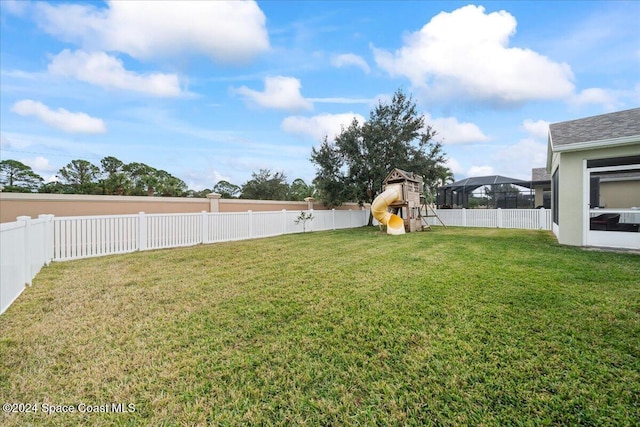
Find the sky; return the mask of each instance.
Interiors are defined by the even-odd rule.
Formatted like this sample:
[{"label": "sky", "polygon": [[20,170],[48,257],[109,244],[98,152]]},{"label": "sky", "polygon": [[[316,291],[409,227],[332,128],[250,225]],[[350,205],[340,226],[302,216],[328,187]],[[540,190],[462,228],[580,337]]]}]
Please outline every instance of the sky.
[{"label": "sky", "polygon": [[289,182],[299,177],[310,184],[317,172],[309,157],[325,136],[331,139],[355,118],[364,122],[378,102],[387,102],[398,88],[413,97],[426,123],[436,131],[456,180],[472,176],[498,175],[529,180],[532,168],[546,166],[548,124],[640,106],[640,1],[489,1],[474,3],[451,1],[181,1],[37,2],[0,0],[0,159],[20,160],[48,181],[55,179],[56,172],[74,159],[85,159],[99,166],[101,158],[112,155],[126,163],[141,162],[181,178],[193,190],[211,189],[221,179],[240,186],[261,169],[285,173]]}]

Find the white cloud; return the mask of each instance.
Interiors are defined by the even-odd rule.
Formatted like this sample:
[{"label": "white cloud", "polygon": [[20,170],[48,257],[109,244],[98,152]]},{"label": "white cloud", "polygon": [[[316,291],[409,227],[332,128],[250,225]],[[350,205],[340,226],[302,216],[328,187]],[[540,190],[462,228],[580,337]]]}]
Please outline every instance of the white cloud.
[{"label": "white cloud", "polygon": [[235,2],[209,1],[170,2],[166,1],[109,1],[106,8],[99,8],[93,5],[36,3],[36,19],[44,30],[64,41],[78,43],[91,50],[119,51],[139,59],[179,56],[189,53],[203,54],[221,62],[236,63],[247,61],[270,48],[265,15],[254,1]]},{"label": "white cloud", "polygon": [[31,3],[21,0],[22,1],[14,0],[2,0],[2,7],[3,11],[10,13],[15,15],[22,16],[26,13]]},{"label": "white cloud", "polygon": [[248,103],[257,105],[261,107],[287,110],[291,111],[308,110],[313,109],[313,104],[302,96],[300,92],[301,84],[299,80],[293,77],[275,76],[275,77],[265,77],[265,88],[263,92],[256,91],[243,86],[235,90],[239,94],[243,95]]},{"label": "white cloud", "polygon": [[343,127],[345,128],[349,126],[355,117],[360,124],[365,123],[365,118],[359,114],[353,113],[346,113],[342,114],[322,114],[311,117],[295,116],[286,117],[281,124],[281,129],[287,133],[306,136],[310,136],[316,141],[321,142],[326,135],[329,141],[333,141],[336,135],[340,133]]},{"label": "white cloud", "polygon": [[[21,151],[28,148],[31,151],[40,151],[44,148],[46,151],[55,150],[56,152],[69,153],[74,156],[78,156],[93,157],[102,156],[102,153],[109,150],[111,146],[107,144],[103,145],[96,142],[92,143],[90,147],[80,138],[75,138],[71,135],[58,135],[54,136],[50,133],[43,134],[33,133],[25,133],[3,132],[2,139],[3,149],[10,150]],[[86,151],[91,147],[92,151]]]},{"label": "white cloud", "polygon": [[523,120],[523,127],[533,138],[546,140],[548,136],[549,122],[541,120],[534,121],[530,119]]},{"label": "white cloud", "polygon": [[574,90],[573,75],[569,66],[564,63],[557,63],[532,50],[508,46],[509,39],[516,31],[516,19],[505,11],[486,14],[484,7],[469,5],[449,13],[442,12],[434,17],[420,30],[406,36],[402,47],[394,52],[372,47],[376,63],[392,76],[403,76],[409,79],[413,85],[425,89],[433,96],[464,96],[477,100],[508,104],[540,99],[561,99],[570,96]]},{"label": "white cloud", "polygon": [[432,126],[437,133],[436,137],[443,139],[443,144],[447,145],[475,143],[488,141],[489,139],[480,129],[476,124],[465,122],[459,122],[455,117],[437,118],[432,118],[428,115],[425,115],[425,123]]},{"label": "white cloud", "polygon": [[445,162],[447,167],[453,172],[456,177],[455,179],[458,180],[457,176],[465,173],[464,169],[458,160],[450,157],[451,158],[447,158]]},{"label": "white cloud", "polygon": [[547,148],[546,142],[542,143],[536,141],[532,139],[527,138],[519,141],[518,143],[507,146],[496,151],[492,158],[494,164],[500,165],[500,169],[504,175],[518,179],[531,180],[531,172],[532,168],[543,167],[546,165]]},{"label": "white cloud", "polygon": [[0,148],[4,149],[8,149],[11,147],[11,143],[8,138],[4,134],[0,134]]},{"label": "white cloud", "polygon": [[47,69],[51,74],[75,78],[79,80],[104,87],[139,92],[160,97],[174,97],[179,96],[183,93],[180,87],[180,83],[177,75],[157,73],[142,75],[126,70],[121,60],[104,52],[87,52],[80,50],[72,52],[66,48],[53,58]]},{"label": "white cloud", "polygon": [[60,130],[71,133],[103,133],[107,130],[103,120],[89,116],[85,113],[79,112],[69,112],[68,110],[60,108],[54,111],[40,102],[27,99],[16,102],[10,110],[22,116],[34,116],[43,122]]},{"label": "white cloud", "polygon": [[640,83],[638,83],[634,86],[633,90],[628,91],[628,96],[631,100],[632,105],[636,105],[640,104]]},{"label": "white cloud", "polygon": [[570,98],[569,102],[574,105],[581,106],[592,104],[600,105],[608,111],[614,111],[617,107],[617,100],[612,91],[600,88],[589,88],[581,91]]},{"label": "white cloud", "polygon": [[57,172],[58,168],[50,163],[48,159],[42,156],[38,156],[34,158],[29,158],[21,159],[20,161],[28,166],[30,166],[34,172],[43,177],[53,175]]},{"label": "white cloud", "polygon": [[315,103],[323,103],[346,104],[367,104],[367,105],[371,104],[373,100],[370,98],[358,98],[336,97],[328,97],[326,98],[307,98],[308,101]]},{"label": "white cloud", "polygon": [[204,170],[195,170],[191,169],[181,172],[181,177],[186,183],[189,189],[197,191],[201,191],[205,189],[213,189],[216,183],[222,180],[230,181],[229,177],[212,168],[207,168]]},{"label": "white cloud", "polygon": [[54,167],[49,163],[49,160],[41,156],[31,159],[24,159],[21,161],[34,169],[41,169],[39,170],[46,169],[53,170]]},{"label": "white cloud", "polygon": [[372,110],[376,108],[379,104],[385,105],[389,105],[392,103],[393,95],[392,93],[379,93],[373,97],[370,106]]},{"label": "white cloud", "polygon": [[495,175],[495,173],[493,167],[484,165],[485,166],[473,166],[468,169],[466,175],[468,177],[473,177],[488,176]]},{"label": "white cloud", "polygon": [[342,54],[334,56],[331,60],[331,64],[335,67],[355,66],[361,68],[366,74],[370,73],[370,68],[366,61],[360,56],[351,53],[349,54]]}]

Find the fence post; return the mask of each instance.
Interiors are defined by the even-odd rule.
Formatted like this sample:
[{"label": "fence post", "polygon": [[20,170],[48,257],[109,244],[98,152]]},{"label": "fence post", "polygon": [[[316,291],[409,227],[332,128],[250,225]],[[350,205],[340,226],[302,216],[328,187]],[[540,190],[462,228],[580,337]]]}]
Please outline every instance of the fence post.
[{"label": "fence post", "polygon": [[335,230],[336,229],[335,220],[335,208],[333,208],[332,211],[332,230]]},{"label": "fence post", "polygon": [[44,228],[43,240],[43,244],[45,249],[45,259],[44,261],[45,265],[49,265],[53,257],[53,215],[42,214],[38,217],[43,220]]},{"label": "fence post", "polygon": [[349,209],[349,227],[352,228],[353,228],[352,213],[352,209]]},{"label": "fence post", "polygon": [[209,212],[212,212],[210,213],[218,212],[220,211],[219,206],[220,204],[221,194],[215,193],[210,193],[206,196],[209,200],[209,205],[210,203]]},{"label": "fence post", "polygon": [[464,208],[462,208],[462,226],[465,227],[467,226],[466,209]]},{"label": "fence post", "polygon": [[283,223],[282,221],[283,229],[282,234],[287,234],[287,213],[286,209],[282,209]]},{"label": "fence post", "polygon": [[204,211],[201,211],[201,243],[203,244],[208,243],[208,234],[209,236],[208,227],[208,215],[207,211],[202,210]]},{"label": "fence post", "polygon": [[503,226],[503,221],[502,210],[503,209],[499,208],[497,210],[497,228],[502,228]]},{"label": "fence post", "polygon": [[31,216],[20,216],[15,219],[19,222],[23,223],[24,227],[23,235],[24,247],[24,252],[22,258],[24,263],[23,270],[25,286],[26,285],[30,286],[32,284],[31,269],[31,255],[30,240]]},{"label": "fence post", "polygon": [[253,237],[253,214],[252,210],[248,210],[248,237],[251,238]]},{"label": "fence post", "polygon": [[538,228],[541,229],[546,229],[547,226],[546,221],[546,213],[544,208],[540,208],[539,210],[538,208]]},{"label": "fence post", "polygon": [[138,250],[142,251],[147,249],[147,223],[146,216],[144,212],[139,212],[138,231]]}]

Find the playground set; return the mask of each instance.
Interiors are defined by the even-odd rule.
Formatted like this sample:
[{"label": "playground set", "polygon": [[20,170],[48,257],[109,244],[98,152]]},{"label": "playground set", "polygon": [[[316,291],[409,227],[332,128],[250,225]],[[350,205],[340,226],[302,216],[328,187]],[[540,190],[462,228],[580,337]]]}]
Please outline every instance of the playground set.
[{"label": "playground set", "polygon": [[424,186],[422,176],[396,168],[389,173],[384,182],[383,192],[376,197],[371,206],[371,213],[381,225],[385,226],[388,234],[397,235],[409,232],[431,230],[427,217],[436,217],[441,224],[446,227],[437,215],[434,209],[428,204],[423,190]]}]

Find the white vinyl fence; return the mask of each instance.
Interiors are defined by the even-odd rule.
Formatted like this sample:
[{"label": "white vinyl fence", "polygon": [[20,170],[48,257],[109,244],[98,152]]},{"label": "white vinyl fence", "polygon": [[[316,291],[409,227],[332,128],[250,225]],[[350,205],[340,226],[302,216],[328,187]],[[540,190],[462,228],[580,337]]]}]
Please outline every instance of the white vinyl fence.
[{"label": "white vinyl fence", "polygon": [[[269,212],[211,213],[206,212],[187,214],[151,214],[63,217],[53,218],[53,233],[54,239],[53,260],[66,260],[131,252],[135,251],[177,247],[257,238],[302,232],[304,225],[294,223],[301,211],[281,211]],[[367,225],[369,210],[303,211],[313,215],[313,220],[306,221],[306,231],[317,231],[358,227]]]},{"label": "white vinyl fence", "polygon": [[[551,218],[551,210],[545,209],[437,209],[436,213],[446,226],[480,227],[499,228],[534,229],[551,230],[552,223]],[[429,216],[428,221],[430,225],[441,225],[437,218]]]},{"label": "white vinyl fence", "polygon": [[53,215],[40,215],[36,220],[29,217],[18,217],[16,222],[0,224],[0,314],[4,312],[31,282],[43,266],[48,265],[53,257]]},{"label": "white vinyl fence", "polygon": [[[136,251],[185,246],[256,238],[303,232],[303,224],[295,222],[301,211],[281,211],[272,212],[212,213],[205,212],[188,214],[153,214],[59,217],[45,214],[34,220],[29,217],[19,217],[16,222],[0,224],[0,274],[0,315],[4,312],[31,282],[40,269],[51,262],[132,252]],[[303,211],[314,216],[305,224],[306,231],[316,231],[360,227],[368,224],[369,210],[334,210],[324,211]]]}]

